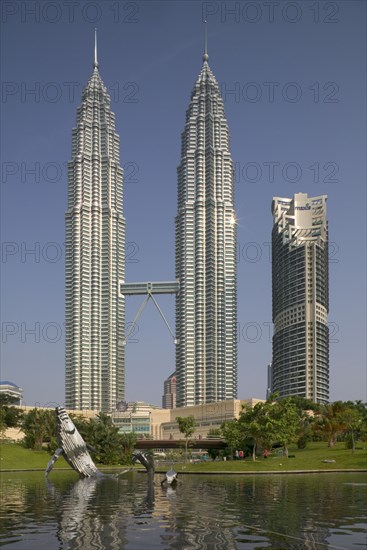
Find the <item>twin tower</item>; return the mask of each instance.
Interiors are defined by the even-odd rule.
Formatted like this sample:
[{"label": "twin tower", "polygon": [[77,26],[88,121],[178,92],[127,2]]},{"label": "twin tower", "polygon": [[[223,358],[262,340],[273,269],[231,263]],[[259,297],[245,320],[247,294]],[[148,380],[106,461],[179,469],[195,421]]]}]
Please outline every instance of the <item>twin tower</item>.
[{"label": "twin tower", "polygon": [[[229,131],[219,87],[208,63],[208,56],[205,48],[202,68],[193,88],[182,135],[181,160],[178,169],[178,203],[175,221],[176,241],[176,354],[177,406],[187,406],[235,398],[237,394],[236,218],[234,208],[234,171],[230,151]],[[72,133],[72,159],[68,165],[68,201],[66,219],[66,408],[71,409],[87,409],[113,411],[125,398],[125,296],[119,291],[125,280],[125,243],[126,225],[123,206],[123,171],[120,164],[120,143],[115,128],[115,115],[111,112],[110,98],[100,76],[95,44],[93,73],[82,93],[82,102],[77,111],[77,121]]]}]

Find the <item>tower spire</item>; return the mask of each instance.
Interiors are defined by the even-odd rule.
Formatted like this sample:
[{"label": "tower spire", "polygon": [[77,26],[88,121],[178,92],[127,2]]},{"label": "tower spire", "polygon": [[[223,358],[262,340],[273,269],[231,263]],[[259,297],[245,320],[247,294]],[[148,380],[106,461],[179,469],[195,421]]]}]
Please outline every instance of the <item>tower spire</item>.
[{"label": "tower spire", "polygon": [[94,35],[94,58],[93,67],[98,69],[99,65],[97,58],[97,28],[95,28]]},{"label": "tower spire", "polygon": [[209,57],[208,52],[208,46],[207,41],[208,43],[207,36],[207,20],[205,20],[204,23],[204,50],[203,61],[208,61]]}]

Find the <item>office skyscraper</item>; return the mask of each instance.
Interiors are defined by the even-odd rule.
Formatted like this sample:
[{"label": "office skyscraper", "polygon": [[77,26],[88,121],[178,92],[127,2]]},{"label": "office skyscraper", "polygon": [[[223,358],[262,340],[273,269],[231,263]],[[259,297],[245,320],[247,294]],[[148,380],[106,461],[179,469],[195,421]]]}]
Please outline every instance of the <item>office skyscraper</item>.
[{"label": "office skyscraper", "polygon": [[176,408],[176,374],[175,372],[169,376],[164,382],[164,392],[162,398],[162,408],[169,409]]},{"label": "office skyscraper", "polygon": [[237,316],[236,293],[236,221],[234,207],[234,179],[228,126],[218,84],[208,64],[208,56],[205,50],[202,68],[194,86],[186,115],[185,127],[182,134],[181,161],[178,170],[178,210],[176,218],[176,278],[180,280],[180,290],[176,300],[176,335],[178,340],[176,351],[177,407],[186,406],[235,398],[237,393],[237,343],[236,326]]},{"label": "office skyscraper", "polygon": [[329,347],[328,318],[329,301],[328,290],[328,228],[326,216],[326,195],[310,198],[306,194],[296,193],[293,199],[277,197],[273,199],[272,208],[274,223],[272,234],[272,293],[274,333],[273,337],[272,392],[279,392],[281,397],[292,396],[301,396],[320,403],[329,402]]},{"label": "office skyscraper", "polygon": [[109,95],[100,77],[95,44],[93,73],[82,93],[82,102],[77,111],[77,123],[72,133],[72,159],[68,166],[68,205],[66,215],[66,407],[72,409],[92,409],[106,411],[114,410],[118,402],[124,399],[125,384],[124,377],[124,316],[125,310],[123,297],[118,298],[118,280],[124,280],[125,268],[125,220],[123,214],[123,173],[119,159],[119,137],[115,131],[115,115],[111,112]]}]

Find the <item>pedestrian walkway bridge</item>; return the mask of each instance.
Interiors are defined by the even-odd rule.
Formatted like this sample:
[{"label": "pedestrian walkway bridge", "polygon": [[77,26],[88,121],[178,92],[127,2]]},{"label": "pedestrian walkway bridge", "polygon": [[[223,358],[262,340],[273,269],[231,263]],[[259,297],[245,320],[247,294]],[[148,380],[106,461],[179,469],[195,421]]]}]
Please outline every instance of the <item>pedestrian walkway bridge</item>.
[{"label": "pedestrian walkway bridge", "polygon": [[[158,449],[173,449],[178,448],[182,449],[185,445],[185,439],[174,440],[176,439],[162,440],[152,440],[142,439],[136,441],[135,448],[141,450]],[[190,439],[188,445],[189,449],[223,449],[227,446],[226,442],[222,439]]]}]

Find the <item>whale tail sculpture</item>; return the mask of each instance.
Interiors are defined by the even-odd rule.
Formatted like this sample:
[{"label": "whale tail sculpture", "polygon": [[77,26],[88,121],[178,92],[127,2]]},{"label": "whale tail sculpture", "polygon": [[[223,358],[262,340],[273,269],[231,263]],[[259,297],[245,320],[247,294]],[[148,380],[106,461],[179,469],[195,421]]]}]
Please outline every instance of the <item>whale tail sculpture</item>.
[{"label": "whale tail sculpture", "polygon": [[[71,467],[83,478],[100,477],[105,475],[98,470],[91,457],[88,451],[87,445],[67,413],[63,407],[56,407],[57,425],[57,436],[59,447],[48,463],[45,472],[46,477],[48,476],[58,458],[62,455]],[[135,451],[132,460],[133,464],[138,460],[144,465],[148,472],[149,480],[153,480],[155,468],[153,456],[148,453],[144,453],[139,451]],[[116,475],[122,475],[130,470],[126,469]]]},{"label": "whale tail sculpture", "polygon": [[147,471],[150,476],[153,476],[155,472],[155,468],[154,459],[151,453],[144,452],[138,451],[134,451],[133,455],[132,456],[132,463],[135,464],[138,460],[145,467]]},{"label": "whale tail sculpture", "polygon": [[103,475],[97,468],[92,459],[89,453],[85,442],[67,413],[63,407],[56,407],[57,423],[57,436],[59,447],[48,463],[46,468],[45,475],[49,474],[60,455],[62,455],[71,467],[79,473],[83,477],[95,477]]}]

